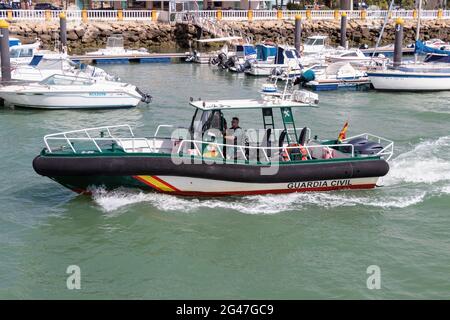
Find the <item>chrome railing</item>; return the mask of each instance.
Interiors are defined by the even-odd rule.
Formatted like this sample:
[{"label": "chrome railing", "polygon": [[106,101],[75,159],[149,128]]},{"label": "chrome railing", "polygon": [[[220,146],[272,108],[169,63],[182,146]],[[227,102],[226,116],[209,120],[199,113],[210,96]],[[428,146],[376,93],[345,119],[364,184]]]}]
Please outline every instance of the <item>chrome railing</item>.
[{"label": "chrome railing", "polygon": [[274,160],[278,161],[279,155],[283,152],[287,158],[287,161],[292,161],[288,150],[301,149],[306,150],[308,158],[312,160],[312,153],[318,149],[330,151],[337,150],[332,147],[343,147],[350,148],[351,152],[349,153],[351,157],[355,157],[354,146],[351,144],[344,144],[346,143],[325,145],[319,144],[315,145],[304,145],[302,146],[296,145],[277,147],[243,145],[225,144],[212,141],[212,142],[197,140],[182,140],[179,145],[176,153],[183,156],[183,147],[188,147],[187,144],[193,146],[197,153],[197,155],[203,158],[212,158],[203,156],[203,145],[212,146],[220,155],[222,159],[226,158],[223,153],[222,149],[226,148],[229,150],[238,150],[241,156],[245,161],[249,160],[247,156],[247,150],[261,151],[263,154],[266,161],[271,163],[272,157],[268,153],[269,150],[271,155],[273,150],[276,157],[278,157]]},{"label": "chrome railing", "polygon": [[[338,157],[355,157],[355,148],[353,144],[348,143],[350,140],[361,137],[371,141],[375,141],[384,147],[381,150],[371,156],[379,156],[389,161],[393,155],[394,142],[388,139],[368,133],[364,133],[346,138],[343,143],[333,144],[307,144],[311,139],[311,130],[307,128],[306,144],[302,146],[298,145],[278,146],[259,146],[251,145],[253,141],[247,145],[240,145],[220,143],[212,141],[208,141],[187,139],[165,138],[158,137],[158,134],[162,128],[175,128],[171,125],[159,125],[156,130],[154,137],[146,138],[136,138],[130,125],[126,124],[122,125],[106,126],[74,130],[51,134],[44,136],[44,142],[47,153],[54,153],[49,142],[64,141],[73,153],[88,152],[95,152],[92,150],[78,149],[73,142],[89,142],[93,144],[98,152],[102,153],[101,142],[110,141],[114,142],[126,152],[142,152],[143,148],[148,149],[148,152],[157,152],[163,147],[157,146],[157,142],[161,142],[169,139],[178,142],[173,144],[176,148],[176,154],[184,153],[182,151],[194,148],[197,155],[203,157],[203,146],[212,146],[218,152],[222,159],[226,159],[221,149],[225,148],[238,151],[243,159],[248,160],[247,154],[250,150],[262,152],[267,162],[270,162],[272,151],[279,156],[283,151],[290,162],[289,150],[296,149],[302,149],[306,151],[309,158],[312,159],[312,155],[318,150],[327,151],[335,151],[339,152]],[[275,135],[284,129],[274,129],[273,135]],[[127,136],[117,134],[118,130],[126,132]],[[288,130],[288,134],[292,134],[293,130]],[[347,150],[343,153],[342,149]]]},{"label": "chrome railing", "polygon": [[[49,141],[65,141],[74,153],[78,153],[74,146],[73,141],[85,141],[92,142],[98,151],[103,152],[99,145],[97,141],[108,141],[115,140],[119,142],[122,138],[118,138],[112,133],[118,129],[129,129],[126,131],[130,134],[130,138],[134,138],[134,134],[132,130],[130,125],[124,124],[125,125],[105,126],[101,127],[97,127],[74,130],[51,134],[44,136],[44,143],[46,147],[47,152],[51,153],[53,152],[50,146]],[[94,137],[93,134],[98,133],[101,137]],[[71,136],[69,135],[83,135],[83,137]]]},{"label": "chrome railing", "polygon": [[394,151],[394,142],[391,140],[373,134],[367,133],[363,133],[353,136],[349,137],[343,140],[344,143],[356,138],[361,137],[362,137],[368,140],[373,140],[377,141],[380,145],[386,145],[379,152],[374,155],[380,156],[387,160],[387,161],[390,160],[393,155]]}]

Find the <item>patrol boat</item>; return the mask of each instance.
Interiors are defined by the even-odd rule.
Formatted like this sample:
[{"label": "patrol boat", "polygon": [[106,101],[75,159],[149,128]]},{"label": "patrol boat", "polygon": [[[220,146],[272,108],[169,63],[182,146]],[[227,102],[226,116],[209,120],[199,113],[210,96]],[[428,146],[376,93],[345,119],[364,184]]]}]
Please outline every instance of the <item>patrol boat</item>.
[{"label": "patrol boat", "polygon": [[[312,134],[312,128],[299,124],[294,114],[318,105],[318,96],[311,92],[296,89],[286,81],[284,90],[280,90],[272,83],[264,85],[260,99],[219,100],[207,101],[191,99],[190,105],[195,109],[188,129],[177,128],[170,125],[159,125],[153,137],[137,137],[128,124],[84,129],[50,134],[44,137],[45,147],[33,162],[34,170],[39,174],[47,177],[78,193],[89,193],[98,188],[112,190],[120,187],[133,188],[185,196],[213,196],[246,195],[346,189],[369,189],[375,187],[379,177],[384,176],[389,170],[388,160],[392,156],[394,143],[387,139],[366,133],[347,138],[340,134],[340,139],[322,140]],[[232,116],[258,113],[263,125],[260,129],[240,129],[241,135],[230,133],[225,116],[229,112]],[[171,135],[161,133],[168,130],[172,131]]]}]

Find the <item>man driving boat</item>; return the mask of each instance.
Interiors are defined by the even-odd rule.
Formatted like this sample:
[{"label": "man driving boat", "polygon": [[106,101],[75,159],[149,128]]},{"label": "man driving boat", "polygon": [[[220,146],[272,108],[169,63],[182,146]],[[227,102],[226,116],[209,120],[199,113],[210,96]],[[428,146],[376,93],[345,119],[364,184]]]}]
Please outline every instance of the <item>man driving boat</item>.
[{"label": "man driving boat", "polygon": [[242,140],[243,132],[242,128],[239,125],[239,118],[237,117],[233,117],[231,123],[231,128],[227,129],[226,127],[225,130],[225,138],[227,142],[227,144],[241,144]]},{"label": "man driving boat", "polygon": [[[239,118],[237,117],[233,117],[231,123],[231,127],[227,128],[225,123],[225,143],[228,145],[242,145],[243,143],[244,132],[243,130],[239,125]],[[232,147],[229,147],[225,148],[225,154],[228,155],[227,158],[231,158],[232,157],[237,160],[238,156],[237,148]],[[227,151],[226,149],[232,149]]]}]

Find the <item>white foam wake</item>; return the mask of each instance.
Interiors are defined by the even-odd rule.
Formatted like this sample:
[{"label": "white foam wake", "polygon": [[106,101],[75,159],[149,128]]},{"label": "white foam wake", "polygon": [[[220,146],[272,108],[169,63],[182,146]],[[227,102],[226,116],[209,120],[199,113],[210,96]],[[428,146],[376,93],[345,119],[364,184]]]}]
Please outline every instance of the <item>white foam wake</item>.
[{"label": "white foam wake", "polygon": [[274,214],[282,212],[288,212],[303,211],[313,207],[330,208],[359,206],[385,208],[404,208],[422,202],[427,194],[424,192],[413,195],[401,196],[380,194],[376,196],[373,195],[374,190],[359,191],[316,193],[296,193],[276,195],[263,195],[228,198],[193,198],[179,197],[166,194],[148,193],[119,190],[108,192],[101,190],[96,190],[93,194],[94,201],[105,212],[111,212],[135,204],[146,203],[161,211],[192,212],[204,209],[213,210],[230,210],[247,214]]},{"label": "white foam wake", "polygon": [[358,191],[343,191],[319,193],[297,193],[273,195],[264,195],[227,198],[195,198],[179,197],[166,194],[148,193],[126,190],[118,190],[109,192],[99,189],[93,191],[93,198],[96,204],[105,212],[111,212],[140,203],[145,203],[161,211],[191,212],[205,209],[212,210],[229,210],[249,214],[274,214],[282,212],[290,212],[301,211],[314,207],[324,208],[347,207],[358,206],[388,209],[409,207],[422,202],[428,197],[438,194],[450,194],[450,186],[445,182],[450,180],[450,135],[434,140],[421,142],[411,150],[397,156],[390,164],[391,168],[389,174],[380,180],[380,184],[387,187],[376,190]]},{"label": "white foam wake", "polygon": [[441,190],[441,192],[446,194],[450,194],[450,185],[446,185],[448,186],[444,186]]},{"label": "white foam wake", "polygon": [[380,184],[389,186],[404,183],[421,183],[432,184],[437,182],[450,180],[450,135],[433,140],[425,141],[420,143],[411,150],[400,155],[390,162],[390,171],[387,176],[380,179]]}]

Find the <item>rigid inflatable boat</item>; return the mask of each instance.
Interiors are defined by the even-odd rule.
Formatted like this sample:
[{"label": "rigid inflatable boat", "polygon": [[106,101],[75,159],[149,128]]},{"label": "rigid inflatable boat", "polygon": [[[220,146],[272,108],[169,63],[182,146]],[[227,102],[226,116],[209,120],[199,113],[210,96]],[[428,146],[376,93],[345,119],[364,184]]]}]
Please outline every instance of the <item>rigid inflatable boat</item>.
[{"label": "rigid inflatable boat", "polygon": [[[107,126],[51,134],[44,137],[45,147],[32,163],[36,172],[51,179],[76,192],[87,193],[98,187],[109,190],[124,187],[189,196],[209,196],[242,195],[347,189],[367,189],[375,187],[379,177],[386,175],[389,169],[387,161],[393,154],[393,141],[366,133],[344,139],[322,140],[312,136],[310,127],[297,127],[294,113],[316,105],[318,101],[317,95],[306,91],[289,89],[287,82],[284,91],[266,84],[260,100],[244,100],[190,101],[195,111],[189,127],[185,129],[164,125],[159,126],[152,137],[137,138],[129,125]],[[234,116],[245,109],[247,113],[259,113],[262,118],[262,126],[260,130],[253,129],[229,128],[224,114],[231,111]],[[170,136],[160,133],[169,129],[173,132]],[[281,118],[281,126],[277,128],[274,121]]]}]

